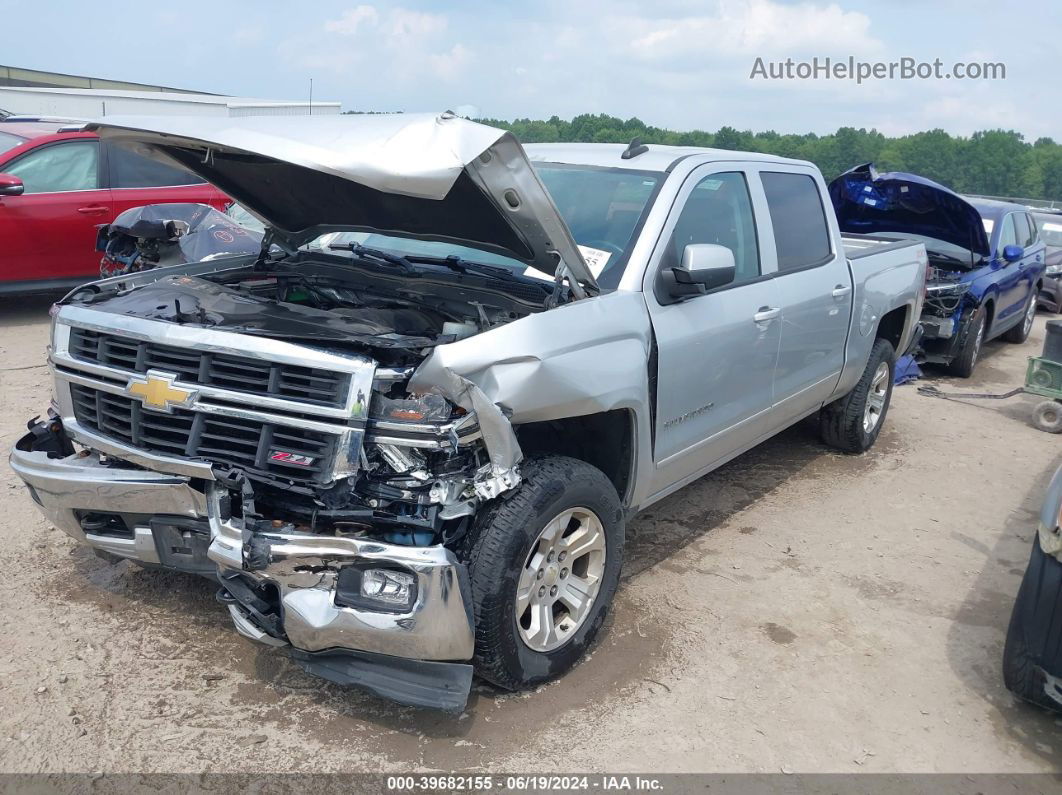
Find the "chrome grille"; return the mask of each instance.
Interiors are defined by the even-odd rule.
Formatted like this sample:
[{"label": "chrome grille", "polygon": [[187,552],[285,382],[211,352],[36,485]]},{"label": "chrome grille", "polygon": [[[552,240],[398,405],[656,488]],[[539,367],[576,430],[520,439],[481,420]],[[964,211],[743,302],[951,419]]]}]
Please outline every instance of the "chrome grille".
[{"label": "chrome grille", "polygon": [[[177,409],[170,413],[157,412],[143,407],[140,401],[77,384],[70,384],[75,419],[82,425],[114,439],[154,453],[204,459],[211,462],[235,466],[254,474],[294,481],[328,481],[337,436],[331,434],[285,425]],[[309,458],[310,463],[293,463],[291,455]],[[289,453],[288,460],[277,460],[273,457],[276,452]]]},{"label": "chrome grille", "polygon": [[69,354],[76,359],[139,373],[153,369],[175,374],[183,382],[216,387],[252,395],[282,398],[320,406],[341,407],[345,404],[351,377],[345,373],[171,346],[74,327],[70,331]]}]

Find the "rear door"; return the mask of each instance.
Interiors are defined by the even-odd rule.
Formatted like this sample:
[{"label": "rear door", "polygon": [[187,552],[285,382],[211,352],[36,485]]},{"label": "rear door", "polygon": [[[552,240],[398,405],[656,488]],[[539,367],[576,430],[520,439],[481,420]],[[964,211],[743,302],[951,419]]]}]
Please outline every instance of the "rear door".
[{"label": "rear door", "polygon": [[23,195],[0,197],[0,240],[4,244],[0,255],[0,282],[63,280],[99,277],[99,255],[95,250],[96,226],[113,219],[110,191],[101,186],[99,142],[93,137],[80,137],[46,143],[21,154],[2,167],[3,171],[21,178],[26,186]]},{"label": "rear door", "polygon": [[[657,404],[654,458],[657,464],[656,483],[660,489],[699,474],[708,467],[755,444],[765,434],[773,398],[773,380],[778,350],[780,313],[777,286],[771,278],[773,263],[761,253],[770,228],[765,209],[750,189],[748,171],[742,164],[712,163],[693,170],[683,183],[647,272],[644,287],[657,345]],[[678,264],[686,244],[713,243],[732,249],[737,270],[734,283],[678,303],[671,303],[657,292],[660,271]]]},{"label": "rear door", "polygon": [[104,147],[107,178],[112,191],[115,215],[128,209],[151,204],[188,202],[208,204],[223,211],[231,201],[226,195],[200,177],[176,166],[172,166],[147,157],[124,145],[105,142]]},{"label": "rear door", "polygon": [[1021,221],[1018,225],[1020,243],[1023,247],[1024,254],[1020,264],[1021,276],[1024,283],[1026,301],[1031,294],[1035,302],[1037,280],[1041,278],[1044,268],[1044,246],[1040,240],[1038,230],[1033,217],[1028,213],[1015,213],[1016,218]]},{"label": "rear door", "polygon": [[773,231],[772,252],[777,262],[776,282],[778,287],[782,312],[778,362],[774,380],[775,404],[773,420],[777,426],[783,426],[818,407],[832,392],[845,362],[845,346],[853,301],[851,277],[843,250],[838,250],[835,241],[840,238],[826,209],[820,184],[811,168],[770,164],[760,169],[758,176],[770,215]]}]

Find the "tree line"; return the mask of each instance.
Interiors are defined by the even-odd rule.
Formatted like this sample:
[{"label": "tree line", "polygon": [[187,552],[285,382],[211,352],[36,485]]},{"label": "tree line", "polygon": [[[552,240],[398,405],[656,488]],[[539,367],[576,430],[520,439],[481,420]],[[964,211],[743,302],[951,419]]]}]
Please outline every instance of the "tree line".
[{"label": "tree line", "polygon": [[968,137],[954,136],[940,129],[891,138],[873,129],[842,127],[836,133],[825,135],[742,131],[726,126],[714,132],[696,130],[681,132],[648,125],[636,118],[622,119],[604,114],[582,114],[568,121],[555,116],[543,121],[524,118],[514,120],[478,119],[484,123],[512,131],[522,143],[565,142],[628,143],[637,136],[643,143],[703,147],[760,152],[815,162],[828,181],[854,165],[872,161],[882,171],[905,171],[928,177],[962,193],[1062,201],[1062,146],[1045,136],[1029,144],[1019,132],[998,129],[977,132]]}]

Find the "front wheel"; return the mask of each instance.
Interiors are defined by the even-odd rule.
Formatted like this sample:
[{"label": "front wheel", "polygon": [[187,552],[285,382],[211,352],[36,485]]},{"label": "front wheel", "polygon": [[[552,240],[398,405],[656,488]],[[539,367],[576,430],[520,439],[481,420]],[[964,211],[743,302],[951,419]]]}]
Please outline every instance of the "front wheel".
[{"label": "front wheel", "polygon": [[820,435],[825,443],[842,451],[855,454],[865,452],[874,444],[884,422],[891,400],[893,386],[895,355],[893,347],[887,340],[879,339],[875,342],[863,374],[856,386],[845,396],[823,408],[820,414]]},{"label": "front wheel", "polygon": [[949,371],[954,375],[964,378],[970,377],[973,373],[980,355],[984,340],[987,323],[986,311],[983,306],[977,308],[968,321],[960,347],[955,357],[949,365]]},{"label": "front wheel", "polygon": [[529,459],[521,465],[522,483],[510,497],[497,500],[478,518],[472,534],[468,560],[476,625],[475,666],[478,676],[512,691],[532,687],[565,673],[582,657],[604,620],[618,584],[624,540],[623,510],[614,486],[600,470],[584,462],[560,456]]}]

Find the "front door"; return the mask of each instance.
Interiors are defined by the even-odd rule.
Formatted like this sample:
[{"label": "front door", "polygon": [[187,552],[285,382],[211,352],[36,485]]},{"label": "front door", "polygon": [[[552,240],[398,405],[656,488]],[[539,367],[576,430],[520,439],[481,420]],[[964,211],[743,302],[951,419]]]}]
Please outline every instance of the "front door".
[{"label": "front door", "polygon": [[[746,171],[729,166],[723,171],[717,163],[692,171],[680,192],[661,239],[667,242],[656,258],[657,266],[649,269],[645,291],[657,343],[657,375],[654,459],[657,466],[656,481],[660,488],[689,478],[755,443],[765,433],[773,398],[773,378],[777,359],[781,313],[777,287],[762,256],[754,208]],[[657,293],[659,270],[677,265],[687,244],[710,243],[726,246],[735,254],[736,276],[734,283],[678,303],[668,303],[668,296]]]},{"label": "front door", "polygon": [[4,243],[0,256],[0,282],[12,282],[84,279],[98,278],[100,257],[95,248],[96,226],[113,219],[110,190],[100,188],[99,169],[99,142],[93,139],[82,138],[52,143],[31,150],[4,166],[4,171],[22,179],[26,190],[21,196],[0,196],[0,240]]}]

